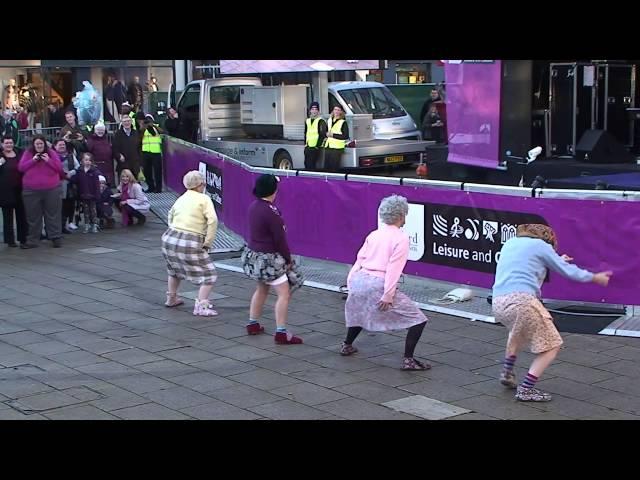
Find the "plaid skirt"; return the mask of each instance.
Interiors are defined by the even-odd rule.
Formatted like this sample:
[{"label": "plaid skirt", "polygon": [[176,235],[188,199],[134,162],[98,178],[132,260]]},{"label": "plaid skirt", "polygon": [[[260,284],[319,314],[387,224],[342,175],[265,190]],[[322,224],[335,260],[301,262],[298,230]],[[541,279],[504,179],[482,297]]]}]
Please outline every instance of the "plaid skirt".
[{"label": "plaid skirt", "polygon": [[162,252],[167,264],[167,271],[169,276],[176,277],[182,280],[187,280],[197,285],[213,285],[217,279],[216,269],[213,262],[210,257],[208,252],[203,249],[204,235],[201,235],[169,228],[165,232],[162,237]]}]

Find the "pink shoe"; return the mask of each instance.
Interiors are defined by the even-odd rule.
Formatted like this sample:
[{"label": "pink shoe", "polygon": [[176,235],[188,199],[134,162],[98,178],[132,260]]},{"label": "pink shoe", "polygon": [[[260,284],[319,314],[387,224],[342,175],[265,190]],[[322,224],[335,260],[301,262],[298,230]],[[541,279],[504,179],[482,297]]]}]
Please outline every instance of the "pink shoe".
[{"label": "pink shoe", "polygon": [[276,332],[275,337],[274,335],[274,340],[276,344],[302,344],[303,340],[299,337],[295,336],[288,332]]},{"label": "pink shoe", "polygon": [[193,315],[200,316],[217,316],[218,312],[212,309],[210,304],[208,300],[201,301],[196,299],[194,308]]}]

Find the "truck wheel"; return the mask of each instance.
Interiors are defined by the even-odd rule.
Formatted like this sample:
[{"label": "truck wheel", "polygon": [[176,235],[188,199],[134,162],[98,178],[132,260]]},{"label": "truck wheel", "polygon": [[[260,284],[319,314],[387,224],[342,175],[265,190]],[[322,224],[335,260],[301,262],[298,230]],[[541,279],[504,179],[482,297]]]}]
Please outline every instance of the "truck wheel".
[{"label": "truck wheel", "polygon": [[291,157],[287,151],[281,151],[275,155],[274,164],[274,168],[286,170],[290,170],[293,169],[293,165]]}]

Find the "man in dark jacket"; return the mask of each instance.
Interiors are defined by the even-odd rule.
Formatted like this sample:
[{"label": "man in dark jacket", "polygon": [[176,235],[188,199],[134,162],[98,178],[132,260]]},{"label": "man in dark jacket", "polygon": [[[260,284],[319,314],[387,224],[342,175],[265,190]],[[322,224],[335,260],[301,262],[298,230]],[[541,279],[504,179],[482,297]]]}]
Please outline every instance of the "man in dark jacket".
[{"label": "man in dark jacket", "polygon": [[168,135],[188,141],[183,122],[174,107],[170,107],[167,111],[167,117],[164,126],[166,131]]},{"label": "man in dark jacket", "polygon": [[0,138],[7,136],[13,138],[15,144],[17,144],[19,135],[19,129],[17,121],[13,118],[13,114],[10,110],[6,110],[3,114],[4,118],[4,122],[2,126],[2,131],[0,131]]},{"label": "man in dark jacket", "polygon": [[54,103],[50,103],[48,106],[49,114],[49,127],[62,127],[64,124],[64,117],[62,111],[58,106],[58,105]]},{"label": "man in dark jacket", "polygon": [[70,142],[73,146],[75,151],[78,155],[86,150],[86,136],[87,132],[80,127],[77,122],[76,116],[73,111],[69,110],[65,113],[66,124],[61,128],[60,134],[65,141]]},{"label": "man in dark jacket", "polygon": [[129,169],[137,179],[140,170],[141,156],[141,138],[138,130],[132,129],[132,119],[127,115],[121,115],[121,126],[115,134],[112,143],[113,155],[116,162],[116,169],[119,175],[123,169]]}]

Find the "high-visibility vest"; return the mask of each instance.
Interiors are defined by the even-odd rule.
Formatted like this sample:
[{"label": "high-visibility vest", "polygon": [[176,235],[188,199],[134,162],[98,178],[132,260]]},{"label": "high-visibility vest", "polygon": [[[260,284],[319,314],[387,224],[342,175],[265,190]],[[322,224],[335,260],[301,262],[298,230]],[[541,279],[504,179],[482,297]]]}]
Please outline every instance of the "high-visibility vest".
[{"label": "high-visibility vest", "polygon": [[156,153],[161,154],[162,138],[159,132],[155,137],[149,133],[147,129],[145,129],[143,134],[142,143],[142,152]]},{"label": "high-visibility vest", "polygon": [[[327,137],[325,147],[333,149],[344,149],[346,145],[346,139],[338,139],[331,137]],[[342,126],[345,121],[344,119],[338,119],[333,125],[333,117],[331,117],[328,123],[329,131],[334,134],[342,134]]]},{"label": "high-visibility vest", "polygon": [[132,121],[132,129],[138,130],[137,129],[137,123],[135,118],[136,114],[134,111],[132,111],[128,114]]},{"label": "high-visibility vest", "polygon": [[319,133],[318,126],[320,119],[319,117],[314,119],[308,118],[306,121],[306,141],[305,145],[309,147],[318,147]]}]

